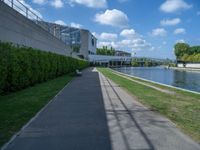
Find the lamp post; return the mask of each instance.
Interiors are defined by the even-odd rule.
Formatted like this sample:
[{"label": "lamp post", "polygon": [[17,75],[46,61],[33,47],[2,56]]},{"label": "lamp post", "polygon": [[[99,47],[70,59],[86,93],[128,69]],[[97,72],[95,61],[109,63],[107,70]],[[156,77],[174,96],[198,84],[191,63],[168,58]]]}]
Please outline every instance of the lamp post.
[{"label": "lamp post", "polygon": [[136,57],[136,52],[131,53],[132,56],[131,57],[131,64],[134,59],[135,56],[135,60],[136,62],[136,58],[135,55]]}]

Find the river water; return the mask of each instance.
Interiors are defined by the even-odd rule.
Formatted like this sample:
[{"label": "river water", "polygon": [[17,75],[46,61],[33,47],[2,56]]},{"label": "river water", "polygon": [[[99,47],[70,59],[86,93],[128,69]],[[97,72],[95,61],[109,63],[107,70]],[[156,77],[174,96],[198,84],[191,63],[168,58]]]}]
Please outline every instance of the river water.
[{"label": "river water", "polygon": [[123,67],[119,68],[115,68],[115,70],[116,70],[123,73],[135,76],[149,80],[177,87],[185,89],[190,90],[197,92],[200,92],[200,72],[194,72],[178,70],[170,69],[166,69],[162,67]]}]

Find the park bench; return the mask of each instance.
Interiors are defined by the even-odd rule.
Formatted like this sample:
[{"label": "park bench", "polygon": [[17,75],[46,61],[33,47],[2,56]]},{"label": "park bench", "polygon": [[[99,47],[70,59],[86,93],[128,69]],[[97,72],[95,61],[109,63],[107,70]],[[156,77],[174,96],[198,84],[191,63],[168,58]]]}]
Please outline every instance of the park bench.
[{"label": "park bench", "polygon": [[76,73],[77,76],[82,76],[82,72],[80,72],[77,68]]}]

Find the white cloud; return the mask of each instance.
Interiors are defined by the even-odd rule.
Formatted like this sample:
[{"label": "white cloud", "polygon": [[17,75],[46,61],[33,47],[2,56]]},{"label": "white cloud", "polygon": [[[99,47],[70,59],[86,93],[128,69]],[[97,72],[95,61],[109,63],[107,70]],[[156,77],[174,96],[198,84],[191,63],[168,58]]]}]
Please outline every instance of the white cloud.
[{"label": "white cloud", "polygon": [[65,5],[64,4],[62,0],[53,0],[52,2],[51,0],[51,5],[56,8],[61,8]]},{"label": "white cloud", "polygon": [[185,34],[186,32],[184,28],[178,28],[174,30],[174,34]]},{"label": "white cloud", "polygon": [[177,43],[186,43],[184,39],[180,39],[175,42]]},{"label": "white cloud", "polygon": [[193,5],[188,4],[183,0],[167,0],[160,6],[160,10],[167,13],[171,13],[182,10],[190,9],[192,6]]},{"label": "white cloud", "polygon": [[100,34],[98,34],[94,32],[92,34],[96,37],[98,38],[98,47],[106,46],[111,47],[111,46],[117,49],[122,50],[153,50],[154,48],[151,43],[149,43],[144,39],[142,38],[143,36],[139,34],[133,29],[124,29],[119,33],[120,37],[119,38],[118,33],[108,33],[104,32]]},{"label": "white cloud", "polygon": [[168,43],[165,41],[163,41],[163,45],[166,45]]},{"label": "white cloud", "polygon": [[200,16],[200,11],[199,12],[198,10],[197,15]]},{"label": "white cloud", "polygon": [[152,46],[150,49],[150,51],[154,51],[156,48]]},{"label": "white cloud", "polygon": [[116,44],[114,41],[110,42],[106,41],[107,42],[103,41],[100,41],[102,42],[98,42],[97,47],[101,47],[106,46],[116,48],[118,48],[117,42]]},{"label": "white cloud", "polygon": [[167,31],[163,28],[155,28],[157,29],[153,29],[151,35],[154,36],[166,36],[167,35]]},{"label": "white cloud", "polygon": [[167,19],[161,20],[160,24],[163,26],[173,26],[178,24],[182,21],[181,20],[180,18],[176,18],[172,19]]},{"label": "white cloud", "polygon": [[99,23],[104,25],[108,25],[116,27],[120,27],[123,28],[128,26],[128,19],[127,15],[123,12],[119,10],[115,9],[111,10],[106,10],[105,12],[96,14],[95,17],[95,21]]},{"label": "white cloud", "polygon": [[105,0],[70,0],[70,4],[72,4],[73,6],[74,3],[87,6],[87,7],[96,8],[103,8],[107,7],[107,1]]},{"label": "white cloud", "polygon": [[64,21],[60,20],[56,20],[54,23],[65,26],[66,24]]},{"label": "white cloud", "polygon": [[132,39],[134,40],[129,39],[125,39],[117,42],[113,41],[98,41],[98,42],[97,46],[100,47],[106,46],[111,47],[118,49],[125,50],[125,49],[128,50],[151,50],[155,49],[151,46],[151,44],[146,42],[145,40],[139,38],[137,39]]},{"label": "white cloud", "polygon": [[127,39],[123,40],[120,42],[119,43],[121,46],[130,48],[132,50],[148,50],[152,49],[152,48],[151,44],[146,42],[146,40],[139,38],[135,39]]},{"label": "white cloud", "polygon": [[115,48],[123,50],[152,50],[154,49],[150,43],[146,42],[146,40],[139,38],[135,38],[137,39],[124,39],[120,41],[110,41],[108,40],[104,41],[100,41],[103,39],[98,40],[98,42],[97,46],[100,47],[106,46]]},{"label": "white cloud", "polygon": [[41,5],[46,3],[48,1],[46,0],[33,0],[33,4],[34,3]]},{"label": "white cloud", "polygon": [[109,40],[113,41],[117,39],[118,37],[118,35],[114,33],[108,33],[104,32],[100,34],[99,37],[100,40],[108,40],[111,41]]},{"label": "white cloud", "polygon": [[[82,25],[80,24],[76,24],[78,23],[71,22],[70,25],[71,27],[78,28],[82,28]],[[67,26],[67,24],[62,20],[56,20],[55,23],[60,25]]]},{"label": "white cloud", "polygon": [[121,31],[120,35],[126,38],[133,38],[138,36],[138,35],[134,29],[125,29]]},{"label": "white cloud", "polygon": [[70,22],[70,26],[76,28],[80,28],[84,27],[80,24],[72,22],[71,24]]}]

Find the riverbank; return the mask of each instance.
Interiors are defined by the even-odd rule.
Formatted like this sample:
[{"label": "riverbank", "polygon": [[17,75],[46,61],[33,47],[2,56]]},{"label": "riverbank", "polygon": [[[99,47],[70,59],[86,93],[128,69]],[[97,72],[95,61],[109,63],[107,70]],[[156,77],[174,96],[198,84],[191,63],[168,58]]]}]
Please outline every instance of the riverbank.
[{"label": "riverbank", "polygon": [[[151,83],[147,81],[143,81],[132,77],[124,76],[124,77],[118,74],[117,74],[110,69],[104,68],[98,68],[99,71],[116,83],[121,87],[125,89],[135,97],[137,98],[137,100],[154,110],[164,115],[174,122],[179,128],[190,136],[197,141],[200,142],[200,115],[199,117],[200,109],[200,95],[168,87]],[[168,92],[164,92],[157,89],[163,89]],[[148,86],[144,84],[148,84],[149,86]],[[150,87],[151,86],[155,87],[154,88]]]},{"label": "riverbank", "polygon": [[59,77],[55,79],[48,81],[44,83],[38,84],[32,87],[16,92],[4,96],[0,96],[0,147],[7,141],[9,140],[11,136],[20,130],[22,126],[26,123],[44,106],[66,85],[73,77],[74,76],[66,75],[65,76]]},{"label": "riverbank", "polygon": [[115,68],[114,70],[139,78],[143,80],[147,80],[148,82],[152,82],[166,86],[167,85],[170,87],[175,87],[181,89],[197,92],[200,92],[200,72],[194,71],[184,71],[172,69],[166,69],[163,67],[142,67],[138,68],[132,67],[123,67],[119,68]]}]

